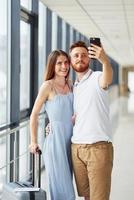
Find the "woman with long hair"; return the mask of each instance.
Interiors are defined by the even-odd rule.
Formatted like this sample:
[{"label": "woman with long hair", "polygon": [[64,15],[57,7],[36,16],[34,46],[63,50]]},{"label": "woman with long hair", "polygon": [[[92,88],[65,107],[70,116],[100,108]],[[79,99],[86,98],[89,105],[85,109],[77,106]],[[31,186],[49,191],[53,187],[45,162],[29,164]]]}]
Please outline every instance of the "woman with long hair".
[{"label": "woman with long hair", "polygon": [[74,200],[75,198],[73,185],[72,178],[71,150],[71,139],[73,126],[72,122],[73,108],[73,96],[69,80],[70,60],[68,56],[64,51],[60,50],[56,50],[49,54],[48,58],[47,67],[45,75],[45,80],[41,86],[34,105],[30,118],[30,124],[31,140],[30,149],[32,153],[36,153],[36,151],[39,147],[37,141],[38,116],[42,106],[45,104],[45,109],[48,115],[49,120],[50,124],[50,131],[48,136],[46,136],[43,150],[43,154],[47,176],[48,177],[51,200]]}]

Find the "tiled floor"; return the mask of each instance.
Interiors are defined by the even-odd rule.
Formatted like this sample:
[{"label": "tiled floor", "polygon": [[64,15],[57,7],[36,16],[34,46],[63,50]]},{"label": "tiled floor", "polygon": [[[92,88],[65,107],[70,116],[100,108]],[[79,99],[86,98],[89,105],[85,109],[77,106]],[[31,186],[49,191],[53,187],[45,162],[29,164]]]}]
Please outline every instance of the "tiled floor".
[{"label": "tiled floor", "polygon": [[[134,154],[133,156],[134,148],[134,94],[132,94],[128,97],[122,97],[114,102],[111,106],[111,113],[113,132],[113,138],[114,152],[115,150],[114,157],[114,164],[112,176],[112,181],[111,196],[110,200],[134,200]],[[42,186],[44,186],[46,190],[48,189],[46,181],[45,183],[46,178],[44,173],[42,180]],[[83,200],[83,198],[81,198],[77,197],[76,200]],[[49,192],[48,195],[48,200],[50,200],[49,196]]]},{"label": "tiled floor", "polygon": [[130,200],[134,200],[134,154],[133,156],[134,148],[134,94],[130,94],[129,98],[125,97],[118,100],[119,109],[118,122],[114,135],[113,140],[115,151],[114,155],[115,155],[114,161],[114,165],[112,177],[112,185],[111,196],[111,200],[126,200],[126,199]]}]

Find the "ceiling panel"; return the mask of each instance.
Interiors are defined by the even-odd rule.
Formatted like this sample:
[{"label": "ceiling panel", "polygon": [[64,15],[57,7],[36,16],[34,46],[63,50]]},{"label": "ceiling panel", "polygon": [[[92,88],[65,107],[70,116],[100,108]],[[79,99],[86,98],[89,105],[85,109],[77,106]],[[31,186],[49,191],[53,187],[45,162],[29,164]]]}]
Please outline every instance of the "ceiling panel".
[{"label": "ceiling panel", "polygon": [[69,0],[42,0],[42,2],[52,10],[54,11],[66,21],[83,34],[88,37],[95,36],[100,37],[104,47],[108,54],[112,57],[122,65],[134,65],[134,0],[111,0],[113,1],[107,0]]}]

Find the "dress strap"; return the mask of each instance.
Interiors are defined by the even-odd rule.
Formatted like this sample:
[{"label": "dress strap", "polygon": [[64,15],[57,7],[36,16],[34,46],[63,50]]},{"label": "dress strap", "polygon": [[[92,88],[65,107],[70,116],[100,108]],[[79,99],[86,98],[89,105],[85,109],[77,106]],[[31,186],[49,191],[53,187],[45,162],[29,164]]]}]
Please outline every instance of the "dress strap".
[{"label": "dress strap", "polygon": [[59,94],[59,93],[56,88],[54,84],[53,83],[53,87],[52,85],[53,90],[55,93],[55,95]]},{"label": "dress strap", "polygon": [[[54,83],[54,82],[51,83],[52,87],[52,88],[55,93],[55,95],[60,94],[61,94],[57,89]],[[66,83],[70,93],[71,91],[72,93],[72,87],[70,83],[69,82],[68,80]]]},{"label": "dress strap", "polygon": [[58,93],[58,92],[55,87],[53,82],[50,81],[49,83],[51,86],[51,90],[53,90],[56,96]]}]

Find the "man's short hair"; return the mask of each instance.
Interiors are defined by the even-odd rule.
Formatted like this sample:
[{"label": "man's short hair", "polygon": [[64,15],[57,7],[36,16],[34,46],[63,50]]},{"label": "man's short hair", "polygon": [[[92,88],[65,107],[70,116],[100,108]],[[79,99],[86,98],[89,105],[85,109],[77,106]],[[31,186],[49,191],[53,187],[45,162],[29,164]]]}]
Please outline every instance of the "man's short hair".
[{"label": "man's short hair", "polygon": [[69,51],[70,53],[74,48],[78,47],[82,47],[86,49],[88,52],[88,49],[86,43],[82,41],[78,41],[74,43],[70,46]]}]

